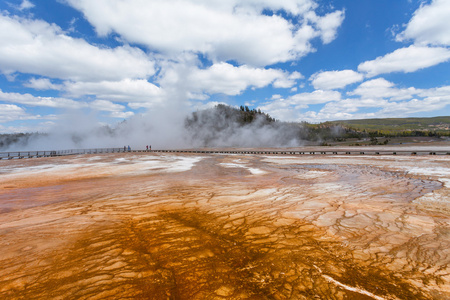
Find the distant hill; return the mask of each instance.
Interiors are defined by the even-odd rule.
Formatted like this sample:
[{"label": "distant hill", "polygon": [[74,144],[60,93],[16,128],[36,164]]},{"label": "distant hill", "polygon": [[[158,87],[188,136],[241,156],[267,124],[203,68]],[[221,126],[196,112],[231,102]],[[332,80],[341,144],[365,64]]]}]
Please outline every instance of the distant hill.
[{"label": "distant hill", "polygon": [[432,135],[442,135],[449,136],[450,130],[450,116],[439,116],[441,117],[419,118],[388,118],[370,119],[348,120],[343,120],[328,122],[329,124],[338,125],[357,131],[371,132],[376,135],[423,135],[427,136]]},{"label": "distant hill", "polygon": [[401,126],[415,126],[423,128],[431,125],[450,124],[450,116],[439,116],[441,117],[418,118],[386,118],[364,119],[346,120],[342,120],[332,121],[331,123],[349,124],[356,125],[374,125],[379,126],[379,125],[396,127]]}]

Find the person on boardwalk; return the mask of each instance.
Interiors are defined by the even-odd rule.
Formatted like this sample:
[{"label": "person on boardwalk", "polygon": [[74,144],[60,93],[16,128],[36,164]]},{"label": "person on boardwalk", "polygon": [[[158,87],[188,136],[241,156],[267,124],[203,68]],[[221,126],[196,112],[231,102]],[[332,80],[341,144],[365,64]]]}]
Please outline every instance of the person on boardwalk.
[{"label": "person on boardwalk", "polygon": [[126,146],[122,147],[124,148],[124,152],[126,152]]},{"label": "person on boardwalk", "polygon": [[149,150],[149,146],[147,144],[146,148],[147,152]]},{"label": "person on boardwalk", "polygon": [[128,146],[128,152],[131,152],[131,149],[129,145]]}]

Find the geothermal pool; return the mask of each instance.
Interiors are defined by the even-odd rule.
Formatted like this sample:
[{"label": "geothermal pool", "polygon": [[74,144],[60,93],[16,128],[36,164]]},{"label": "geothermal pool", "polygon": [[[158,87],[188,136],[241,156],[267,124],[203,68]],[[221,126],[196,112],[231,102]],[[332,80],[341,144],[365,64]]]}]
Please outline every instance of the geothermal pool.
[{"label": "geothermal pool", "polygon": [[122,153],[0,161],[0,299],[450,299],[450,156],[326,156],[136,153]]}]

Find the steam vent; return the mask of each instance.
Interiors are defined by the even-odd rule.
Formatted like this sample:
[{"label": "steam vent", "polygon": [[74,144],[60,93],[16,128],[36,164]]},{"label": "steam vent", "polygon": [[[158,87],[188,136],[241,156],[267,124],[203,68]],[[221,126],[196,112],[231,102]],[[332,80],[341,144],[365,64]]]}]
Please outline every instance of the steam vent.
[{"label": "steam vent", "polygon": [[0,299],[450,299],[450,155],[322,155],[129,152],[21,159],[0,160]]}]

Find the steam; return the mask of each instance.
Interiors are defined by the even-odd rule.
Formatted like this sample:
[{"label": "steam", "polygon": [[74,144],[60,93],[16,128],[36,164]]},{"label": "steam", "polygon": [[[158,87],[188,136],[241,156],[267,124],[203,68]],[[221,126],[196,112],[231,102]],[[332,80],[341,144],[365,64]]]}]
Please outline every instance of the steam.
[{"label": "steam", "polygon": [[99,124],[96,114],[84,114],[80,112],[70,112],[63,118],[46,134],[38,134],[27,136],[27,140],[16,142],[9,146],[7,150],[50,150],[117,147],[129,146],[133,149],[146,149],[147,144],[154,149],[174,149],[208,147],[291,147],[304,145],[311,133],[307,127],[299,123],[289,123],[276,121],[266,114],[254,111],[244,111],[225,105],[219,105],[213,108],[192,113],[179,107],[169,107],[150,110],[143,114],[134,116],[113,126]]},{"label": "steam", "polygon": [[304,144],[301,134],[303,127],[298,124],[292,123],[276,122],[268,120],[267,116],[263,114],[255,114],[255,119],[248,123],[243,124],[237,111],[229,107],[223,105],[196,113],[191,117],[186,120],[185,126],[189,134],[187,135],[189,144],[195,147],[276,147],[299,146]]},{"label": "steam", "polygon": [[[87,115],[79,111],[66,114],[61,120],[57,121],[55,126],[46,134],[40,135],[34,135],[29,138],[25,150],[50,150],[71,149],[102,148],[130,146],[133,149],[145,149],[147,145],[157,146],[159,148],[181,148],[187,145],[183,142],[184,132],[183,124],[185,116],[177,114],[168,115],[168,112],[159,110],[157,113],[148,112],[144,114],[136,115],[113,126],[100,124],[95,115]],[[23,150],[24,146],[17,143],[10,146],[8,150]]]}]

